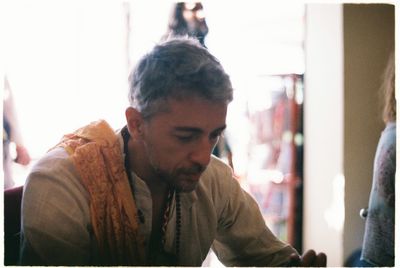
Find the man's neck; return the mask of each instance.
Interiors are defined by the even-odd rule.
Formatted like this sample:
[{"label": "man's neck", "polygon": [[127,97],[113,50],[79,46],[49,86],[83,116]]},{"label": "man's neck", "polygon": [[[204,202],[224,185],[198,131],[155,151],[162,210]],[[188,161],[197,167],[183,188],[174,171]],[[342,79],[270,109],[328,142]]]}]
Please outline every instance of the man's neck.
[{"label": "man's neck", "polygon": [[162,241],[163,233],[163,223],[164,225],[166,207],[168,203],[169,188],[167,183],[163,181],[154,173],[145,153],[145,149],[141,143],[130,139],[128,143],[128,147],[129,163],[131,170],[127,172],[134,171],[146,183],[151,193],[152,201],[152,229],[150,239],[150,252],[161,252],[163,247]]}]

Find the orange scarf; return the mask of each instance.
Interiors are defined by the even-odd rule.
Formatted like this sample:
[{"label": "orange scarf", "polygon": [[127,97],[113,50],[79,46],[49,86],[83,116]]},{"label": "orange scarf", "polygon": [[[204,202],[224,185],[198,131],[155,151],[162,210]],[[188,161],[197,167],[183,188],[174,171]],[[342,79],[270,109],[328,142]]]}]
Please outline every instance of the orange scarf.
[{"label": "orange scarf", "polygon": [[107,265],[131,265],[143,263],[144,249],[143,243],[139,241],[138,234],[138,221],[136,205],[131,190],[127,175],[125,171],[124,162],[118,137],[110,126],[105,121],[99,120],[79,129],[74,133],[65,135],[61,141],[57,146],[63,147],[69,154],[81,178],[83,184],[86,188],[90,196],[90,204],[91,222],[99,247],[102,264]]}]

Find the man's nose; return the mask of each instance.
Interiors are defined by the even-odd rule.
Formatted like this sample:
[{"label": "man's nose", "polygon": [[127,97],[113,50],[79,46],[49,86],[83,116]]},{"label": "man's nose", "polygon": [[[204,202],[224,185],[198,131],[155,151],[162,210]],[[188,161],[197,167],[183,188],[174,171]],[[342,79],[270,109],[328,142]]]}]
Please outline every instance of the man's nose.
[{"label": "man's nose", "polygon": [[209,163],[211,158],[211,152],[215,144],[208,139],[204,139],[200,142],[199,142],[190,155],[190,160],[195,163],[201,165],[202,167],[206,167]]}]

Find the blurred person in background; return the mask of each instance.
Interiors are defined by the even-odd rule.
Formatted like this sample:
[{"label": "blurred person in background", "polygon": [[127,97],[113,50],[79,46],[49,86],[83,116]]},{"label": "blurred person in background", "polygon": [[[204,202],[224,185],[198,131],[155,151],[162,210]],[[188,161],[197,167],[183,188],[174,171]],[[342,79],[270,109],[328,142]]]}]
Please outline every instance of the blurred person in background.
[{"label": "blurred person in background", "polygon": [[394,257],[395,203],[395,185],[396,163],[396,109],[395,86],[395,67],[394,54],[392,53],[389,59],[384,75],[382,90],[384,98],[383,120],[385,124],[385,128],[381,134],[375,155],[373,171],[372,188],[370,193],[367,213],[365,230],[361,258],[364,266],[394,266]]},{"label": "blurred person in background", "polygon": [[[10,85],[7,76],[4,76],[3,93],[3,161],[4,183],[4,189],[12,188],[15,184],[13,177],[12,164],[13,160],[17,163],[25,166],[29,164],[31,160],[29,153],[26,147],[24,146],[16,112],[15,105]],[[15,143],[15,147],[11,145]],[[16,152],[13,152],[14,147]],[[15,160],[14,155],[16,155]]]},{"label": "blurred person in background", "polygon": [[206,21],[203,6],[200,2],[178,2],[173,4],[167,31],[163,38],[164,40],[171,36],[186,36],[195,37],[205,48],[205,38],[209,30]]}]

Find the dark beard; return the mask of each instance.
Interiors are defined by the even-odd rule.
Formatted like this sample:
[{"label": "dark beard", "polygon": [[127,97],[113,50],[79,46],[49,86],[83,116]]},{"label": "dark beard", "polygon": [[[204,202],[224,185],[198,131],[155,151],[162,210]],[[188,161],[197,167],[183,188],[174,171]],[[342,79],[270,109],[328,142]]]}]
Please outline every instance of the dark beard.
[{"label": "dark beard", "polygon": [[179,192],[185,192],[194,190],[195,189],[186,190],[180,185],[182,180],[185,176],[189,176],[200,175],[204,172],[207,166],[203,166],[198,164],[196,164],[189,168],[180,168],[175,171],[172,173],[168,173],[153,165],[154,171],[157,176],[161,181],[165,182],[172,188]]}]

